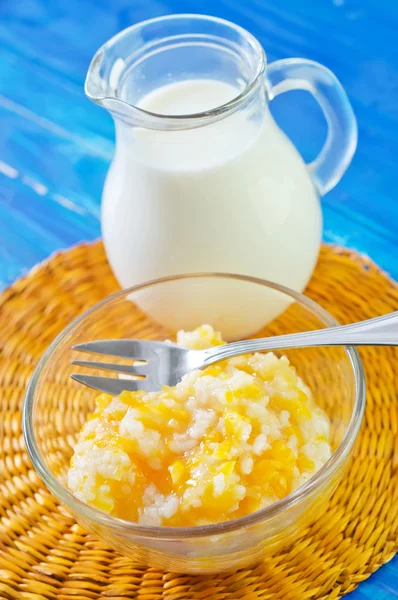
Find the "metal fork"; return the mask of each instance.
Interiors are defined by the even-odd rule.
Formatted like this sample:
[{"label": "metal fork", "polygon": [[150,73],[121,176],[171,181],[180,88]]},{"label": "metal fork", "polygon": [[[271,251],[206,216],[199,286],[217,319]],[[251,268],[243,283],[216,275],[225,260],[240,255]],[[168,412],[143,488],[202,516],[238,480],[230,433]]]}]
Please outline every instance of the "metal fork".
[{"label": "metal fork", "polygon": [[129,376],[141,376],[145,379],[115,378],[77,374],[70,375],[74,380],[108,394],[117,395],[125,390],[134,391],[138,390],[157,391],[164,385],[175,386],[185,374],[194,369],[200,369],[222,360],[236,356],[259,351],[293,348],[362,345],[398,345],[398,311],[390,314],[353,324],[294,334],[235,342],[203,350],[190,350],[168,342],[130,340],[126,339],[95,341],[72,346],[74,350],[145,362],[145,364],[120,365],[116,364],[78,360],[73,360],[72,364],[80,366],[111,371]]}]

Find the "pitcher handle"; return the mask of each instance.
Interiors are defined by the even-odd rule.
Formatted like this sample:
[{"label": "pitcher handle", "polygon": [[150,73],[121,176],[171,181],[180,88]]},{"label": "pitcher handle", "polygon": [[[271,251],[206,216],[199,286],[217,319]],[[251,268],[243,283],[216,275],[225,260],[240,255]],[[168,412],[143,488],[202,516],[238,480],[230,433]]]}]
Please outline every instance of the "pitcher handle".
[{"label": "pitcher handle", "polygon": [[341,84],[334,74],[326,67],[312,60],[294,58],[275,61],[269,65],[267,75],[269,86],[269,96],[271,100],[281,93],[291,90],[305,90],[311,93],[319,104],[325,116],[328,126],[327,139],[317,158],[308,165],[315,186],[319,194],[323,195],[330,191],[339,181],[350,164],[357,146],[357,122],[349,100]]}]

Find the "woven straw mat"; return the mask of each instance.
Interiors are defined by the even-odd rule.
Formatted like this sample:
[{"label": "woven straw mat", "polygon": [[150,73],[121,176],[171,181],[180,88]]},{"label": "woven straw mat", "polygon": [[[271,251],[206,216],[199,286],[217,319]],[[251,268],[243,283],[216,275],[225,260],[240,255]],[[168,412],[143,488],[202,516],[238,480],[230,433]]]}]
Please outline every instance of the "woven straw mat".
[{"label": "woven straw mat", "polygon": [[[367,377],[367,404],[365,418],[349,471],[335,493],[325,514],[311,527],[305,531],[294,545],[261,564],[232,573],[202,576],[185,576],[137,566],[82,529],[56,502],[33,470],[26,453],[21,428],[21,411],[26,385],[39,358],[51,340],[78,314],[117,289],[117,285],[109,269],[101,243],[83,245],[56,255],[2,293],[0,303],[0,599],[37,600],[59,598],[76,600],[138,598],[142,600],[242,600],[338,598],[350,591],[393,556],[398,548],[398,350],[393,348],[367,348],[360,351]],[[343,324],[383,314],[398,309],[398,286],[367,259],[345,250],[324,246],[314,276],[306,292]]]}]

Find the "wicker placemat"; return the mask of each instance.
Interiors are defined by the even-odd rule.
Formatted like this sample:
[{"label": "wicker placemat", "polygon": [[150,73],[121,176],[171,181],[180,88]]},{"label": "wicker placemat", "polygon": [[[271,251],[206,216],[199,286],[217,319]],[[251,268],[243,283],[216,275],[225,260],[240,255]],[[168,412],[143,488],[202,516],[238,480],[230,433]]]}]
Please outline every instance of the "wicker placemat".
[{"label": "wicker placemat", "polygon": [[[230,574],[202,576],[184,576],[135,566],[132,560],[121,556],[77,525],[56,502],[33,471],[27,456],[21,430],[21,408],[26,385],[38,359],[54,336],[79,313],[118,288],[108,267],[101,243],[77,247],[53,257],[3,293],[0,300],[0,598],[32,600],[74,598],[75,600],[137,598],[141,600],[267,600],[301,600],[313,598],[337,598],[351,590],[394,555],[398,548],[398,350],[393,348],[372,348],[361,351],[367,378],[367,405],[365,419],[350,470],[334,495],[324,516],[302,535],[295,545],[262,564]],[[369,260],[339,248],[323,247],[317,268],[307,292],[343,323],[371,317],[398,309],[398,287]]]}]

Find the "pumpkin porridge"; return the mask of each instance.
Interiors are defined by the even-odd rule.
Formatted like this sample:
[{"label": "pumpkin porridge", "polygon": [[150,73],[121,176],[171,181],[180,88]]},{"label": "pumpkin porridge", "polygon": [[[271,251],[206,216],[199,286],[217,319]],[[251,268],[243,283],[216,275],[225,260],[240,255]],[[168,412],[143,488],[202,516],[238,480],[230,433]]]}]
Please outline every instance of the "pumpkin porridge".
[{"label": "pumpkin porridge", "polygon": [[[286,357],[277,358],[273,353],[256,353],[227,360],[205,369],[190,372],[174,387],[165,387],[159,392],[124,392],[117,397],[101,394],[97,398],[95,411],[82,429],[75,447],[68,475],[68,486],[77,498],[114,516],[144,525],[189,526],[209,524],[241,517],[278,501],[305,482],[324,465],[331,455],[328,417],[314,402],[309,389],[298,376]],[[209,326],[202,326],[192,332],[178,332],[178,344],[193,349],[202,349],[223,343],[220,335]]]}]

